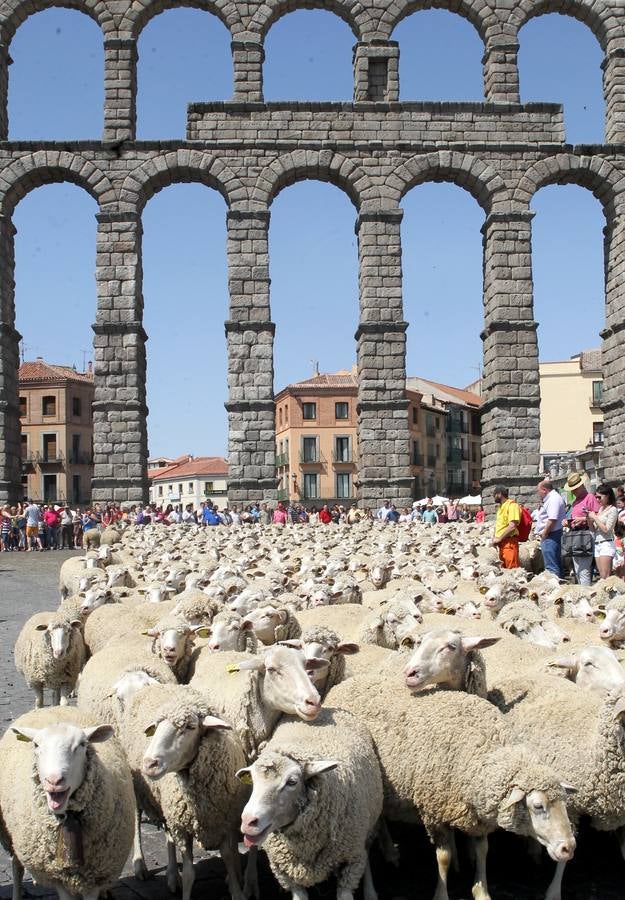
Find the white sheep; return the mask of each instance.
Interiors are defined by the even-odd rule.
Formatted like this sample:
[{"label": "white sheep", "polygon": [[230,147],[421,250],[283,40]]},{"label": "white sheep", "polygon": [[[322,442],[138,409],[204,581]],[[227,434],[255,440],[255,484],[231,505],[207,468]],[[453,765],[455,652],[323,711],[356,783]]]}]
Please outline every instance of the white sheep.
[{"label": "white sheep", "polygon": [[67,704],[69,695],[73,690],[86,658],[85,645],[83,640],[81,619],[72,616],[71,611],[62,608],[54,612],[36,613],[25,622],[16,641],[14,653],[16,666],[35,695],[35,704],[37,708],[44,706],[44,688],[53,691],[53,705]]},{"label": "white sheep", "polygon": [[395,650],[404,644],[412,647],[417,635],[417,625],[423,623],[423,616],[416,605],[404,601],[395,601],[384,606],[378,615],[366,622],[358,638],[360,644],[375,644],[388,649]]},{"label": "white sheep", "polygon": [[134,802],[131,773],[110,725],[97,725],[80,710],[58,707],[30,712],[14,721],[0,741],[0,807],[2,811],[1,844],[13,856],[14,900],[20,900],[23,871],[27,869],[38,884],[55,889],[63,900],[82,894],[85,900],[97,900],[99,893],[111,887],[121,874],[132,845]]},{"label": "white sheep", "polygon": [[263,845],[273,872],[281,886],[299,900],[306,900],[308,888],[336,875],[338,900],[351,900],[363,876],[365,900],[376,900],[368,860],[368,849],[382,809],[382,780],[379,765],[370,735],[354,716],[344,710],[324,709],[312,725],[290,720],[280,723],[260,757],[249,767],[241,769],[237,775],[245,782],[252,781],[253,789],[242,815],[241,828],[246,846],[253,847]]},{"label": "white sheep", "polygon": [[242,628],[251,628],[257,638],[262,644],[267,645],[299,637],[301,633],[301,627],[295,615],[286,608],[272,604],[270,605],[260,605],[246,614],[242,621]]}]

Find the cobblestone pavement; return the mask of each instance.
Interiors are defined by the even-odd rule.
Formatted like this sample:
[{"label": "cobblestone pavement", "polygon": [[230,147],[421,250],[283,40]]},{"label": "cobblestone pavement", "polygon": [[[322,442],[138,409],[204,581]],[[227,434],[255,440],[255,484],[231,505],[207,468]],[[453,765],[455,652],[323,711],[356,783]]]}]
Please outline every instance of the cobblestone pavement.
[{"label": "cobblestone pavement", "polygon": [[[61,562],[71,554],[67,552],[46,552],[28,554],[0,554],[0,731],[32,705],[32,697],[14,668],[12,651],[15,639],[24,620],[35,611],[55,608],[58,602],[58,573]],[[614,836],[593,834],[583,829],[576,856],[565,874],[563,900],[625,900],[625,868]],[[392,832],[400,847],[402,862],[398,871],[387,865],[374,852],[373,871],[381,900],[430,900],[436,883],[432,847],[413,829],[399,827]],[[493,900],[542,900],[553,870],[553,864],[545,858],[539,866],[532,864],[522,840],[506,834],[499,834],[492,838],[489,856],[490,886]],[[138,882],[127,868],[120,883],[112,892],[114,900],[164,900],[169,897],[164,878],[165,857],[162,836],[150,826],[145,828],[144,847],[147,865],[153,876],[146,882]],[[195,900],[208,894],[215,900],[226,896],[220,860],[205,854],[200,857],[193,895]],[[462,876],[452,875],[450,895],[454,900],[469,900],[471,893],[466,874],[471,868],[467,861],[461,866]],[[8,900],[11,895],[11,871],[9,858],[0,849],[0,900]],[[261,893],[263,900],[274,900],[283,895],[263,864],[261,870]],[[334,892],[333,885],[323,885],[319,890],[311,891],[311,900],[327,900]],[[49,893],[25,880],[25,891],[28,896],[48,898]],[[466,854],[460,844],[461,857]]]}]

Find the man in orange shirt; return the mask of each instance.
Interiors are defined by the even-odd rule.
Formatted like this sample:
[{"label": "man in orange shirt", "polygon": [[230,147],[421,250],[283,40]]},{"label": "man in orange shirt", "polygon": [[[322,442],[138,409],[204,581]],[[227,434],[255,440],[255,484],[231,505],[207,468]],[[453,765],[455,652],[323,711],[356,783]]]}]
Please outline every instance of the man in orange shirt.
[{"label": "man in orange shirt", "polygon": [[508,569],[519,567],[519,553],[518,528],[521,516],[520,507],[516,501],[509,499],[507,487],[500,486],[495,489],[494,496],[495,502],[498,506],[492,545],[498,548],[502,567]]}]

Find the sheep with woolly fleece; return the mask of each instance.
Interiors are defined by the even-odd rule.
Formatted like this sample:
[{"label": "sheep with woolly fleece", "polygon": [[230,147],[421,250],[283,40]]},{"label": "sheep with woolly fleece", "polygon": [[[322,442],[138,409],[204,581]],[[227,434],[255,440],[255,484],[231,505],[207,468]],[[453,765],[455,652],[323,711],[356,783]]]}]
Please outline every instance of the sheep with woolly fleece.
[{"label": "sheep with woolly fleece", "polygon": [[95,555],[88,555],[80,557],[71,557],[62,563],[59,574],[59,590],[63,599],[76,594],[82,589],[81,586],[86,578],[105,578],[100,562]]},{"label": "sheep with woolly fleece", "polygon": [[44,706],[44,688],[53,691],[53,705],[67,704],[69,694],[73,691],[86,658],[81,619],[71,615],[71,610],[61,609],[54,612],[44,612],[35,614],[28,619],[19,633],[14,650],[15,665],[35,694],[35,708]]},{"label": "sheep with woolly fleece", "polygon": [[87,900],[97,900],[99,892],[112,887],[121,874],[132,845],[134,801],[130,770],[110,725],[100,725],[80,711],[68,706],[32,711],[16,719],[0,740],[0,805],[1,811],[0,842],[13,857],[14,900],[21,900],[21,886],[24,869],[28,870],[38,884],[55,889],[62,900],[81,894]]},{"label": "sheep with woolly fleece", "polygon": [[523,640],[551,649],[555,649],[559,643],[568,640],[568,636],[551,620],[534,604],[529,601],[522,600],[506,604],[497,615],[495,621],[498,626]]},{"label": "sheep with woolly fleece", "polygon": [[595,610],[591,602],[594,593],[590,587],[575,585],[563,585],[548,593],[534,592],[533,581],[529,586],[530,597],[537,600],[539,607],[546,612],[553,611],[558,618],[576,619],[592,623],[596,622]]},{"label": "sheep with woolly fleece", "polygon": [[412,645],[416,637],[416,626],[424,621],[418,608],[414,604],[396,601],[384,606],[378,615],[366,622],[358,638],[360,644],[376,644],[391,650],[396,650],[403,644]]},{"label": "sheep with woolly fleece", "polygon": [[529,540],[528,541],[519,543],[519,566],[527,572],[533,574],[537,575],[543,572],[545,567],[539,541]]},{"label": "sheep with woolly fleece", "polygon": [[609,646],[618,648],[623,646],[625,639],[625,595],[617,595],[606,603],[605,608],[605,617],[599,627],[599,635],[602,641],[605,641]]},{"label": "sheep with woolly fleece", "polygon": [[[165,828],[168,836],[169,863],[167,870],[167,883],[171,890],[176,890],[175,848],[182,855],[182,899],[189,900],[194,880],[193,843],[198,842],[206,851],[219,849],[227,870],[229,890],[233,900],[243,900],[237,844],[239,819],[249,792],[236,777],[236,773],[246,762],[242,745],[228,723],[214,716],[206,699],[187,685],[151,685],[134,696],[125,710],[122,727],[122,740],[133,777],[139,817],[142,811],[152,823]],[[134,868],[139,879],[147,876],[139,834],[138,829],[135,835]]]},{"label": "sheep with woolly fleece", "polygon": [[251,629],[262,644],[269,645],[291,639],[298,638],[301,634],[301,626],[294,614],[287,608],[280,606],[276,603],[260,606],[246,614],[242,621],[242,627]]},{"label": "sheep with woolly fleece", "polygon": [[414,695],[407,691],[398,691],[396,683],[375,674],[347,680],[333,688],[327,699],[328,705],[344,708],[356,715],[371,731],[382,770],[384,786],[384,816],[392,820],[422,822],[435,845],[438,867],[437,900],[448,900],[447,877],[452,855],[452,828],[457,828],[475,839],[476,867],[473,889],[474,900],[489,900],[486,873],[487,836],[498,827],[536,839],[546,847],[553,859],[564,862],[573,856],[575,841],[566,811],[565,794],[557,768],[548,768],[526,749],[515,744],[505,718],[490,702],[472,695],[447,690]]},{"label": "sheep with woolly fleece", "polygon": [[437,629],[419,634],[404,670],[404,682],[411,692],[418,692],[431,685],[435,685],[441,689],[469,693],[486,699],[487,695],[486,665],[480,650],[494,645],[499,641],[499,637],[465,635],[460,631],[452,629]]},{"label": "sheep with woolly fleece", "polygon": [[366,621],[370,619],[372,614],[371,610],[364,606],[357,604],[343,604],[327,606],[316,607],[299,611],[297,617],[303,631],[312,627],[325,626],[336,632],[347,640],[356,640]]},{"label": "sheep with woolly fleece", "polygon": [[159,619],[173,611],[175,605],[175,601],[166,601],[162,603],[140,602],[131,597],[123,598],[117,603],[103,605],[90,614],[85,623],[84,634],[86,644],[92,655],[100,651],[110,642],[118,639],[123,635],[133,633],[155,626]]},{"label": "sheep with woolly fleece", "polygon": [[199,651],[194,651],[194,642],[196,633],[201,633],[205,626],[193,626],[173,614],[160,619],[157,624],[145,631],[146,635],[152,637],[151,652],[163,659],[170,668],[180,683],[186,683],[192,671],[195,656]]},{"label": "sheep with woolly fleece", "polygon": [[505,717],[517,738],[541,756],[545,763],[556,767],[563,780],[575,787],[576,791],[568,800],[569,812],[574,819],[584,816],[588,817],[592,826],[599,831],[612,831],[625,825],[625,757],[623,753],[625,708],[625,692],[621,689],[614,690],[602,697],[590,691],[583,691],[569,681],[552,675],[544,674],[502,680],[488,696],[505,713]]},{"label": "sheep with woolly fleece", "polygon": [[604,695],[613,690],[621,689],[625,690],[625,669],[616,654],[605,645],[595,646],[583,647],[564,656],[550,661],[547,667],[548,671],[556,674],[560,673],[581,688]]},{"label": "sheep with woolly fleece", "polygon": [[194,589],[186,589],[181,593],[176,595],[172,613],[193,625],[210,624],[214,618],[223,608],[223,605],[200,590]]},{"label": "sheep with woolly fleece", "polygon": [[[338,900],[351,900],[364,874],[364,900],[376,900],[368,859],[368,851],[381,813],[383,798],[381,772],[370,734],[354,715],[340,709],[324,709],[312,724],[286,720],[279,724],[267,745],[255,762],[237,774],[246,782],[252,781],[252,794],[245,807],[241,819],[241,830],[247,847],[263,846],[271,869],[281,886],[299,900],[306,900],[307,889],[336,875]],[[285,797],[281,789],[285,783],[290,786]]]},{"label": "sheep with woolly fleece", "polygon": [[256,653],[258,648],[258,640],[249,622],[243,625],[244,619],[238,614],[226,608],[217,614],[209,625],[204,626],[199,632],[200,636],[209,638],[207,647],[210,652],[217,652],[234,651],[242,653]]},{"label": "sheep with woolly fleece", "polygon": [[291,640],[285,643],[302,651],[307,659],[326,659],[329,664],[328,669],[314,669],[309,672],[309,676],[319,692],[322,700],[333,686],[343,680],[345,676],[345,656],[354,654],[359,652],[360,648],[356,642],[343,641],[336,632],[322,625],[317,625],[306,629],[298,639]]},{"label": "sheep with woolly fleece", "polygon": [[189,683],[204,696],[217,714],[232,724],[239,735],[248,759],[255,758],[261,744],[268,739],[282,714],[294,715],[311,722],[319,713],[321,706],[319,694],[309,678],[309,673],[316,668],[328,668],[328,661],[307,659],[300,650],[280,645],[272,645],[264,650],[263,655],[252,656],[235,653],[212,653],[203,647],[194,662],[193,673]]}]

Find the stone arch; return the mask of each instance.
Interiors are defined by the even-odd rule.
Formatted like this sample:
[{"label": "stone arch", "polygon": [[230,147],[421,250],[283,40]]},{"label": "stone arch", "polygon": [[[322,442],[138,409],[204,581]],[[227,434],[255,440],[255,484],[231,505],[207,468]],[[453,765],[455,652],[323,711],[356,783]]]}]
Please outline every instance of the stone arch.
[{"label": "stone arch", "polygon": [[149,160],[130,172],[122,185],[120,198],[122,205],[130,211],[141,212],[149,199],[160,190],[175,183],[196,182],[217,190],[224,199],[229,208],[245,205],[248,195],[247,189],[234,172],[217,157],[207,152],[186,149],[168,152],[154,160]]},{"label": "stone arch", "polygon": [[535,193],[541,188],[550,184],[576,184],[589,190],[601,202],[605,215],[608,220],[625,211],[625,174],[607,160],[599,157],[562,153],[538,161],[531,166],[523,176],[513,194],[513,202],[523,209],[528,208]]},{"label": "stone arch", "polygon": [[173,8],[190,7],[211,13],[217,17],[228,30],[233,37],[243,30],[236,4],[229,3],[223,0],[173,0],[149,0],[144,4],[131,4],[120,25],[120,31],[132,38],[138,39],[141,32],[150,21],[161,13]]},{"label": "stone arch", "polygon": [[102,30],[104,37],[112,37],[116,31],[116,26],[112,15],[103,0],[13,0],[6,8],[0,26],[0,42],[9,45],[19,27],[28,17],[53,7],[69,8],[85,14],[95,21]]},{"label": "stone arch", "polygon": [[11,216],[18,202],[33,189],[50,183],[69,182],[85,189],[98,203],[101,210],[115,206],[117,198],[115,190],[111,182],[104,172],[84,157],[64,151],[50,150],[42,150],[22,157],[3,170],[0,176],[0,187],[1,207],[4,215]]},{"label": "stone arch", "polygon": [[422,155],[414,156],[396,169],[394,173],[387,179],[387,183],[399,202],[406,193],[414,187],[425,182],[452,182],[465,189],[472,195],[487,215],[492,212],[505,211],[509,204],[510,192],[500,175],[488,164],[471,155],[454,151],[441,151]]},{"label": "stone arch", "polygon": [[516,31],[518,36],[518,31],[531,19],[550,13],[560,13],[574,18],[586,25],[590,28],[604,50],[606,46],[608,34],[610,30],[609,19],[613,18],[610,12],[602,2],[594,2],[590,3],[585,0],[522,0],[515,9],[510,11],[510,18],[517,23]]},{"label": "stone arch", "polygon": [[287,14],[302,9],[318,9],[333,13],[343,20],[351,29],[358,42],[374,31],[369,13],[358,0],[269,0],[269,2],[262,4],[249,23],[249,31],[258,34],[263,41],[271,27],[281,18]]},{"label": "stone arch", "polygon": [[398,24],[407,17],[416,12],[434,8],[446,10],[452,13],[457,14],[468,20],[476,29],[482,41],[485,42],[488,28],[490,24],[490,16],[484,12],[484,4],[471,0],[392,0],[380,18],[379,29],[385,38],[389,38]]},{"label": "stone arch", "polygon": [[359,211],[363,202],[377,196],[377,191],[364,171],[356,162],[334,151],[298,150],[286,154],[273,161],[260,175],[251,193],[251,200],[257,208],[263,209],[269,207],[277,195],[286,187],[303,180],[317,180],[332,183],[346,193]]}]

